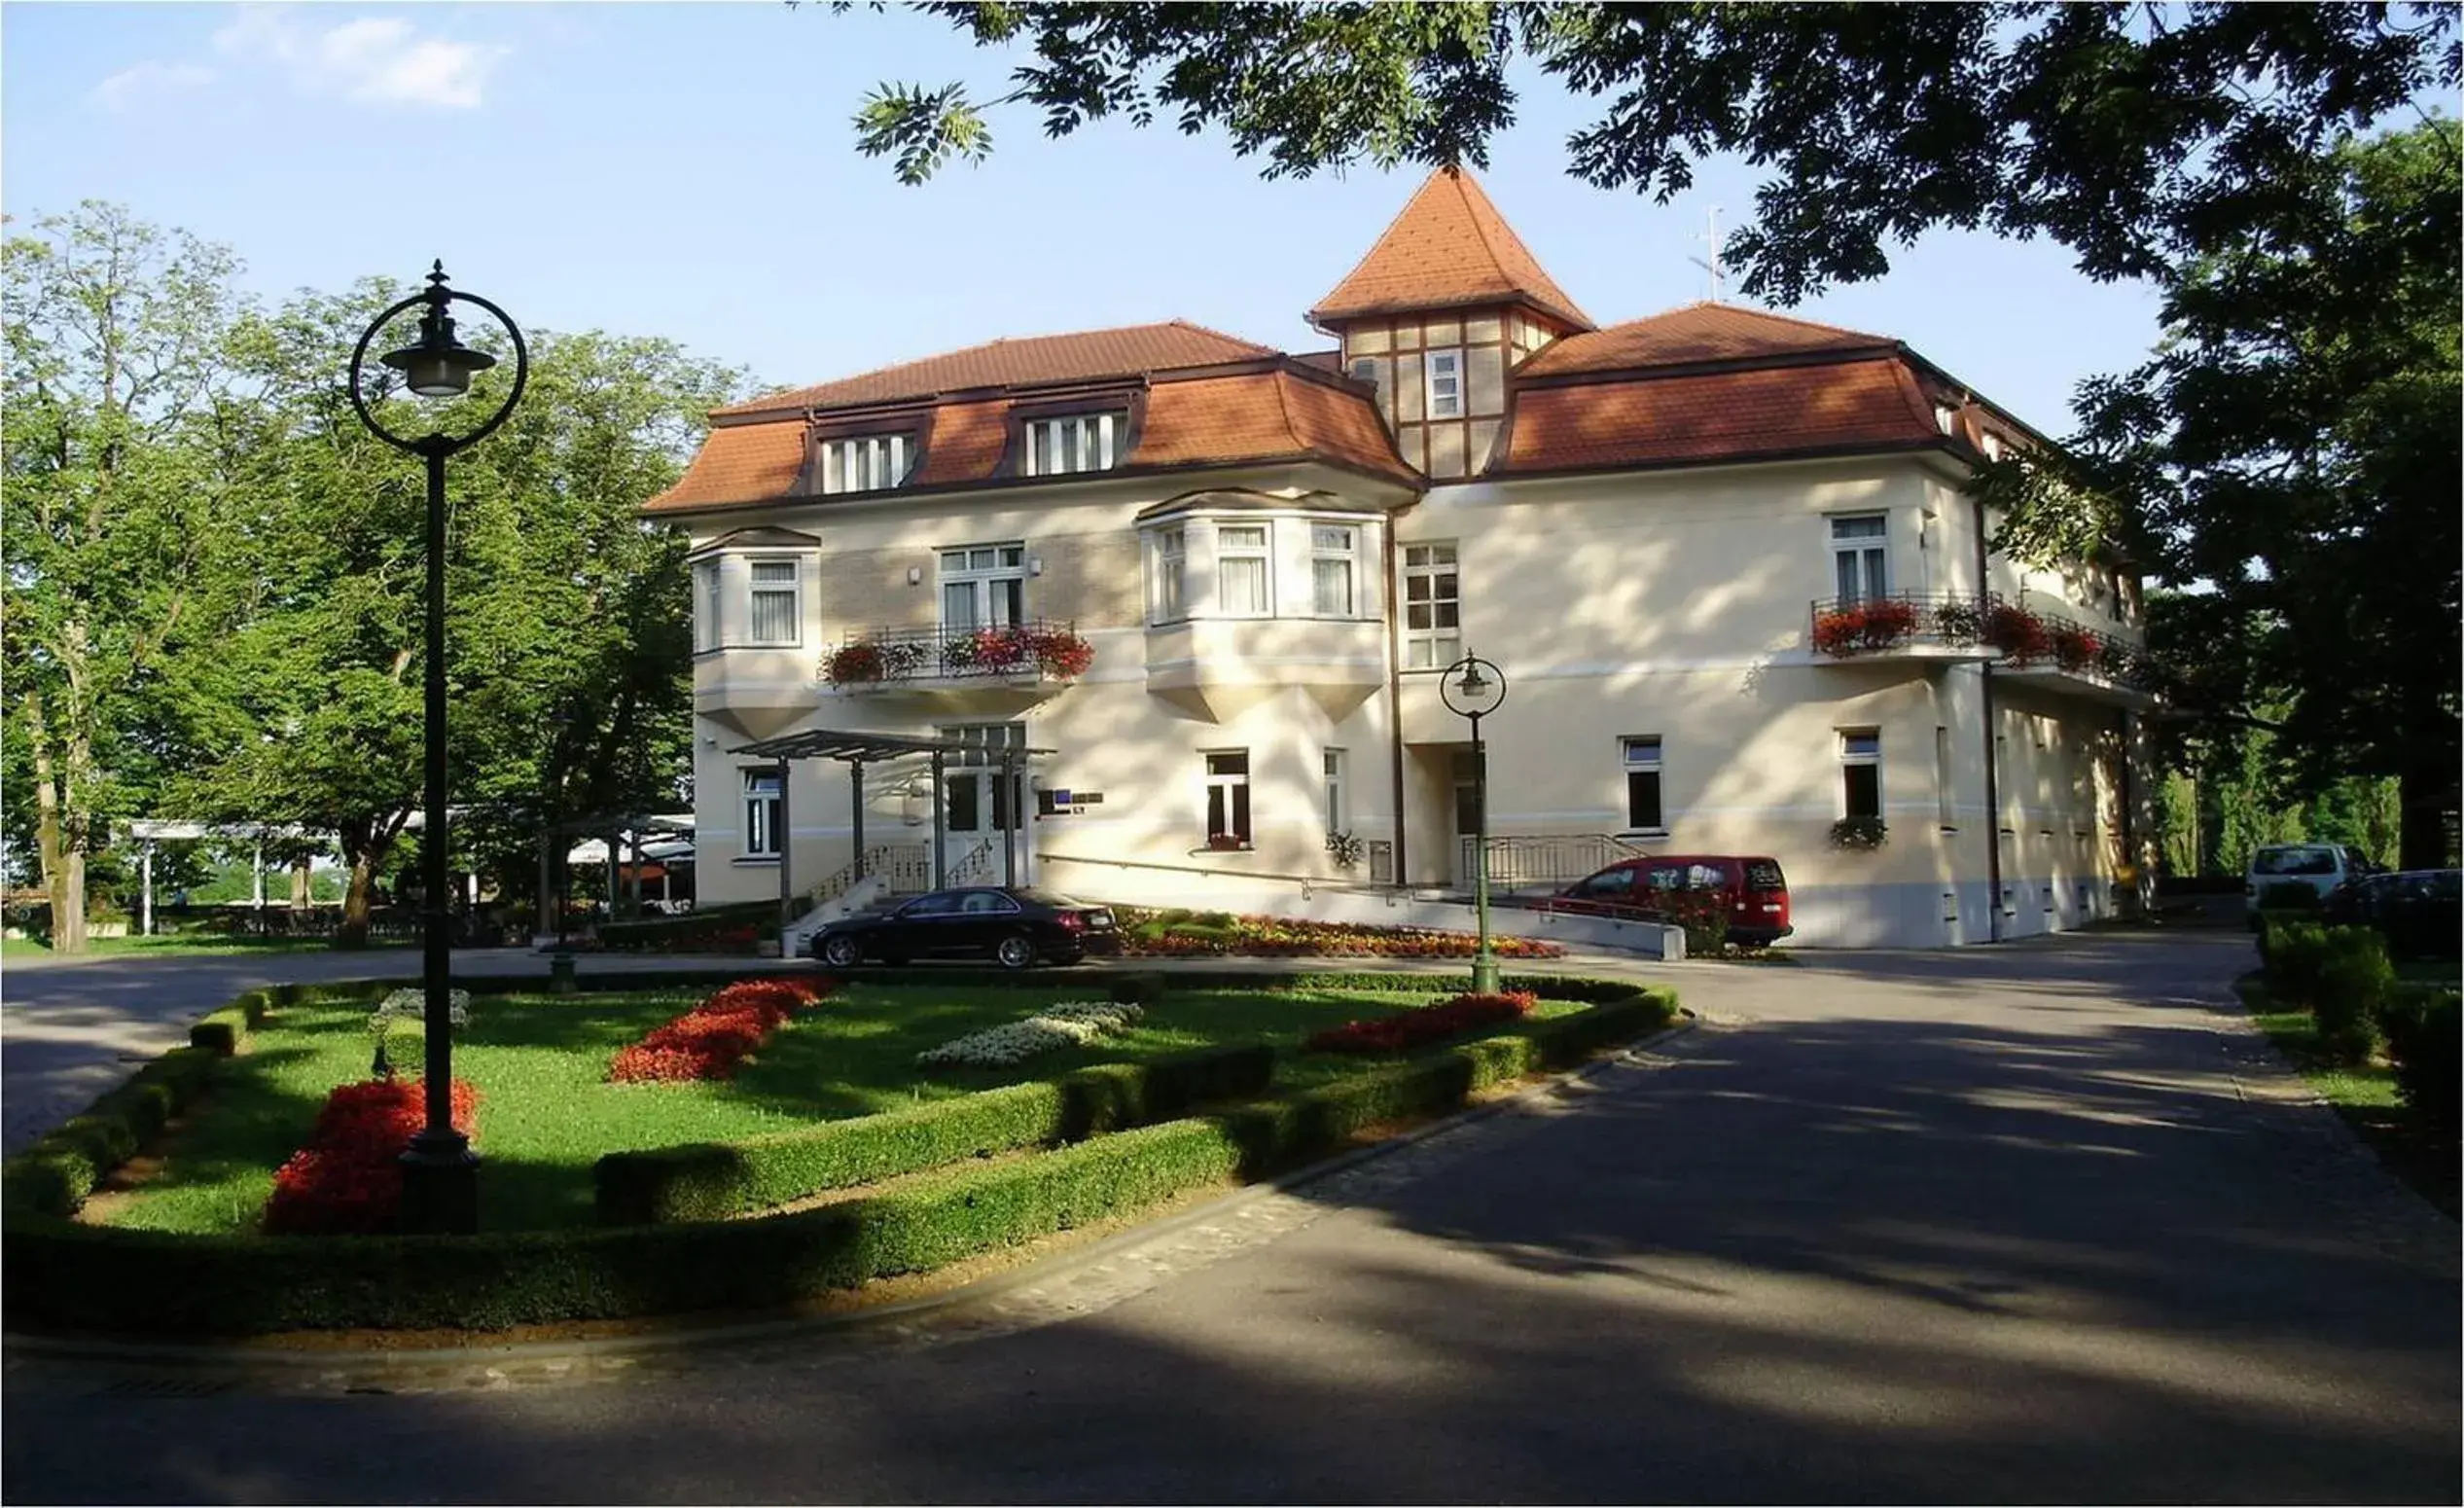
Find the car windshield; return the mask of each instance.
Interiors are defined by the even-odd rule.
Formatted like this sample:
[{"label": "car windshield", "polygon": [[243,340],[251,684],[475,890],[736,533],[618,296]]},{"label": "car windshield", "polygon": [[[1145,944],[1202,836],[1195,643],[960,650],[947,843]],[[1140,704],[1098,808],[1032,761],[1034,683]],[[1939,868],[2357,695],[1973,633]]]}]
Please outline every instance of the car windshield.
[{"label": "car windshield", "polygon": [[2252,860],[2252,873],[2264,876],[2314,876],[2336,873],[2335,853],[2330,847],[2261,848]]}]

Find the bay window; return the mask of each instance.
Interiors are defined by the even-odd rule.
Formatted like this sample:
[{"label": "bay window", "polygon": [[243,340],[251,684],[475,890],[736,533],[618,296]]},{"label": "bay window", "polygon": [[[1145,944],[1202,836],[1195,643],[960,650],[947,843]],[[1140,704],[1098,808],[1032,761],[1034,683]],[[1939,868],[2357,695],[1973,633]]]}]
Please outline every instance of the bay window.
[{"label": "bay window", "polygon": [[1313,607],[1317,617],[1350,618],[1356,615],[1358,530],[1350,525],[1317,524],[1311,525]]},{"label": "bay window", "polygon": [[751,585],[750,642],[765,646],[793,646],[801,641],[802,611],[799,563],[794,559],[756,559],[750,561]]},{"label": "bay window", "polygon": [[1188,617],[1187,540],[1185,527],[1174,527],[1160,531],[1156,537],[1156,591],[1155,617],[1158,622],[1173,622]]},{"label": "bay window", "polygon": [[717,558],[696,562],[693,567],[695,594],[694,646],[696,652],[716,649],[722,646],[720,563]]},{"label": "bay window", "polygon": [[1272,614],[1270,588],[1269,525],[1262,524],[1219,524],[1215,532],[1218,575],[1218,612],[1229,617],[1264,617]]}]

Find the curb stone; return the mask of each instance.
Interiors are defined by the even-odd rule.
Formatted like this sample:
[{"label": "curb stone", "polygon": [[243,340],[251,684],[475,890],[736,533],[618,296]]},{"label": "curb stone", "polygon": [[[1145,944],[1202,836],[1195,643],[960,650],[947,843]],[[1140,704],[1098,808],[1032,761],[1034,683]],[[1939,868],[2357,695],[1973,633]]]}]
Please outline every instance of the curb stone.
[{"label": "curb stone", "polygon": [[[681,1324],[660,1333],[596,1340],[513,1343],[420,1349],[295,1351],[0,1335],[10,1383],[118,1397],[195,1397],[238,1390],[319,1395],[493,1390],[644,1378],[713,1366],[813,1366],[1021,1331],[1110,1308],[1165,1281],[1272,1240],[1477,1149],[1471,1138],[1511,1120],[1570,1114],[1598,1079],[1619,1068],[1659,1071],[1682,1061],[1657,1050],[1704,1024],[1690,1014],[1680,1022],[1520,1091],[1241,1189],[1163,1219],[1138,1224],[1089,1245],[940,1293],[846,1313],[716,1325]],[[1456,1137],[1444,1153],[1430,1145]]]}]

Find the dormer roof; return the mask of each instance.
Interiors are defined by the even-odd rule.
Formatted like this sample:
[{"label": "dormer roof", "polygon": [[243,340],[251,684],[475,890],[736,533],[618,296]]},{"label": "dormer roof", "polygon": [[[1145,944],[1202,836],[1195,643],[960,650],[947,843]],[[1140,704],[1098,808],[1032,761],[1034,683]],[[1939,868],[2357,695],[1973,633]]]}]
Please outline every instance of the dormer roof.
[{"label": "dormer roof", "polygon": [[1454,167],[1435,170],[1353,269],[1308,312],[1309,321],[1323,328],[1374,315],[1478,305],[1522,305],[1570,330],[1589,331],[1593,323],[1541,267],[1472,176]]}]

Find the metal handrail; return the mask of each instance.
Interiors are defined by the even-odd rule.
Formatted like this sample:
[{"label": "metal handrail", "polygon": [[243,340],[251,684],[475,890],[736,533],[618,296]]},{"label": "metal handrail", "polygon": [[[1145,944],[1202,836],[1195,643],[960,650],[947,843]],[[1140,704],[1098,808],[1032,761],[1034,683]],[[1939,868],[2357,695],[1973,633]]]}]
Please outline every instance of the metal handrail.
[{"label": "metal handrail", "polygon": [[[1071,641],[1084,646],[1072,621],[1037,620],[998,626],[912,628],[882,627],[850,633],[823,663],[820,676],[831,684],[862,686],[977,678],[1041,678],[1058,674],[1040,646]],[[855,666],[867,672],[839,679],[832,676],[831,665],[859,648],[872,650],[872,657],[854,657]]]},{"label": "metal handrail", "polygon": [[[1624,859],[1647,856],[1647,850],[1617,836],[1606,834],[1494,835],[1487,840],[1488,877],[1492,887],[1580,880]],[[1466,834],[1458,838],[1459,881],[1468,882],[1475,871],[1475,838]]]}]

